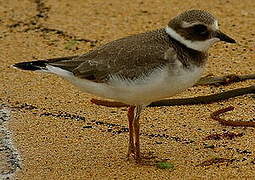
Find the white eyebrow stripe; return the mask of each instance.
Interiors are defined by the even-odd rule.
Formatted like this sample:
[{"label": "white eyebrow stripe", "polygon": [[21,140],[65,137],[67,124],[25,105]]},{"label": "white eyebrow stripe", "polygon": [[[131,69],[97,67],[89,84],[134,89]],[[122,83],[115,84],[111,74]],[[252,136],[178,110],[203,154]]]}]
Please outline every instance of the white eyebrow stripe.
[{"label": "white eyebrow stripe", "polygon": [[202,23],[197,22],[191,23],[184,21],[181,23],[181,27],[184,28],[188,28],[195,25],[200,24]]},{"label": "white eyebrow stripe", "polygon": [[[181,23],[181,27],[184,28],[188,28],[194,26],[195,25],[202,24],[204,23],[197,22],[191,23],[184,21]],[[216,19],[214,22],[210,27],[211,29],[215,31],[219,29],[218,22]]]}]

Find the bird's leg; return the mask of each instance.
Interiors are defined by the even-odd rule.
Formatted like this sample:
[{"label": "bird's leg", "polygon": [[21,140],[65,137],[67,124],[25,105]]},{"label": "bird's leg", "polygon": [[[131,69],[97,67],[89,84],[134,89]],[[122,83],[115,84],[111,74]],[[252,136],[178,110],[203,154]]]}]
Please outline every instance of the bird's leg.
[{"label": "bird's leg", "polygon": [[110,101],[104,100],[100,100],[92,98],[91,101],[92,103],[98,105],[108,107],[128,107],[128,105],[120,102]]},{"label": "bird's leg", "polygon": [[130,106],[128,109],[128,113],[129,129],[129,142],[128,153],[128,157],[130,157],[134,156],[135,152],[134,151],[135,147],[134,142],[134,114],[135,106]]},{"label": "bird's leg", "polygon": [[128,157],[132,157],[133,158],[137,161],[141,160],[140,159],[140,150],[139,133],[139,128],[140,128],[139,124],[139,120],[140,114],[142,110],[143,106],[131,106],[128,110],[129,129],[129,142]]},{"label": "bird's leg", "polygon": [[135,156],[136,157],[134,157],[136,161],[139,161],[141,157],[140,154],[140,137],[139,139],[140,127],[139,120],[140,116],[143,106],[136,106],[134,114],[134,126],[133,124],[134,128],[134,143],[135,151],[134,149]]}]

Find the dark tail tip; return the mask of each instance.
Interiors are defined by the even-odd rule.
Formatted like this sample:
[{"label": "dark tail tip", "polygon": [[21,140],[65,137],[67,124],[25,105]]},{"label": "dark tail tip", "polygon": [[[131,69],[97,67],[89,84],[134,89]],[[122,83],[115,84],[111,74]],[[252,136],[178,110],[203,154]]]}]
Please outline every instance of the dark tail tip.
[{"label": "dark tail tip", "polygon": [[41,70],[45,68],[46,66],[46,61],[41,60],[39,61],[24,62],[18,63],[13,65],[13,67],[24,70],[28,70],[32,71]]}]

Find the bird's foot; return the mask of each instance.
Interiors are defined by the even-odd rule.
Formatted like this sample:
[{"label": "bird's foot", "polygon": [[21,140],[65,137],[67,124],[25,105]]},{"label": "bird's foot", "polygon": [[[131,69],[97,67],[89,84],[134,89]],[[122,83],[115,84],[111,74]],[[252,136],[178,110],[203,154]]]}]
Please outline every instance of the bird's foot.
[{"label": "bird's foot", "polygon": [[141,158],[140,154],[137,154],[133,152],[128,152],[128,153],[127,157],[129,161],[133,161],[137,163],[140,163],[138,162],[142,159]]},{"label": "bird's foot", "polygon": [[156,157],[157,158],[154,154],[153,156],[153,152],[150,152],[146,153],[142,153],[138,155],[137,155],[134,153],[128,153],[128,156],[127,157],[129,161],[134,162],[141,165],[154,165],[156,161]]},{"label": "bird's foot", "polygon": [[149,160],[155,159],[158,157],[154,155],[154,152],[145,152],[147,153],[142,153],[141,156],[142,159]]}]

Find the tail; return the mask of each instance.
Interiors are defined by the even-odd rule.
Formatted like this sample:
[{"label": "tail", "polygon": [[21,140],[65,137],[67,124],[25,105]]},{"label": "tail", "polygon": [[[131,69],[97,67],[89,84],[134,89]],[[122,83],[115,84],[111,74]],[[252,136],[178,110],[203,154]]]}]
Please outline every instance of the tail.
[{"label": "tail", "polygon": [[23,62],[18,63],[13,65],[13,67],[24,70],[36,71],[39,70],[46,70],[47,61],[45,60],[39,60],[39,61]]},{"label": "tail", "polygon": [[47,66],[47,65],[51,63],[55,63],[60,61],[71,60],[76,57],[78,56],[71,56],[69,57],[65,57],[49,59],[43,60],[39,60],[27,62],[22,62],[14,64],[13,67],[23,70],[36,71],[48,71]]}]

